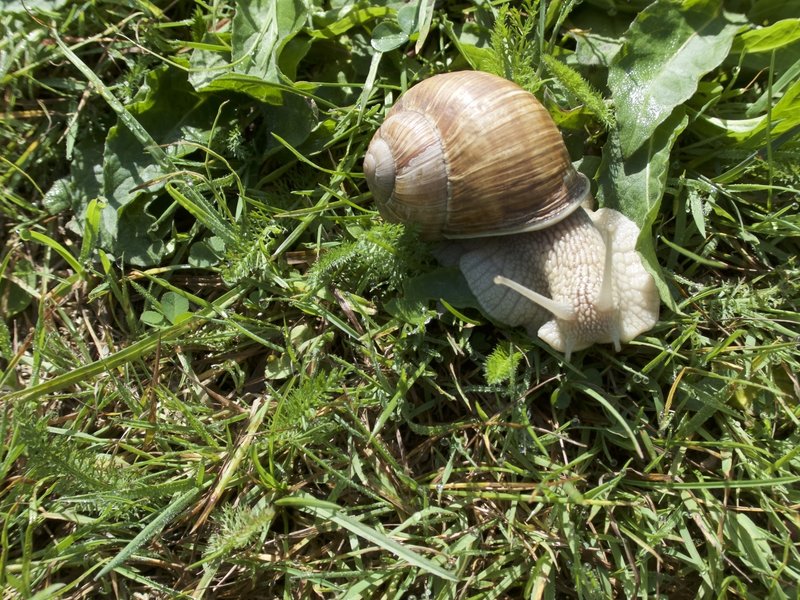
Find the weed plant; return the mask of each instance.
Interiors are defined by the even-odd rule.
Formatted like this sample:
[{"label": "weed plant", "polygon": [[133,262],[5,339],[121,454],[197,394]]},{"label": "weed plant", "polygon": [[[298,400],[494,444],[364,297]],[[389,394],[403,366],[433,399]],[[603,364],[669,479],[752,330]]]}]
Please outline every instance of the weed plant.
[{"label": "weed plant", "polygon": [[[800,594],[800,263],[800,20],[793,2],[682,0],[395,1],[247,0],[241,2],[9,0],[0,7],[0,144],[0,586],[4,598],[686,598],[789,599]],[[604,205],[618,207],[642,226],[641,253],[658,282],[663,312],[657,326],[616,353],[605,345],[575,353],[569,361],[539,341],[484,317],[458,274],[438,266],[413,231],[381,221],[364,182],[361,162],[368,140],[402,90],[435,73],[468,68],[487,70],[515,80],[538,96],[559,124],[570,152]]]}]

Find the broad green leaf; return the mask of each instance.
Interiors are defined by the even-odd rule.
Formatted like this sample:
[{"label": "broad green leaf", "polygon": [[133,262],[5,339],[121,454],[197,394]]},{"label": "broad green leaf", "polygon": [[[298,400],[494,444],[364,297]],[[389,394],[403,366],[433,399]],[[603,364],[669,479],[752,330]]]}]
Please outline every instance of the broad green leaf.
[{"label": "broad green leaf", "polygon": [[[169,230],[170,224],[151,204],[156,194],[162,190],[170,174],[141,144],[125,125],[119,122],[109,130],[103,154],[103,195],[107,201],[100,218],[100,235],[101,245],[117,256],[138,265],[149,265],[159,260],[165,251],[164,236]],[[181,158],[197,151],[197,145],[205,145],[219,109],[219,99],[197,93],[188,85],[186,74],[175,68],[161,68],[150,73],[135,102],[126,107],[128,111],[172,159]],[[86,206],[77,211],[84,221]]]},{"label": "broad green leaf", "polygon": [[245,0],[236,4],[237,9],[232,23],[231,40],[231,54],[229,64],[225,55],[198,49],[192,56],[192,74],[190,80],[195,89],[206,91],[228,90],[246,93],[261,101],[279,105],[282,100],[282,88],[289,83],[282,74],[279,63],[281,52],[295,35],[299,32],[307,17],[307,8],[301,0]]},{"label": "broad green leaf", "polygon": [[306,8],[302,0],[248,0],[236,3],[237,9],[234,17],[231,42],[232,46],[232,59],[237,72],[262,78],[266,81],[280,82],[276,61],[282,48],[299,30],[306,18]]},{"label": "broad green leaf", "polygon": [[644,146],[628,158],[624,158],[616,128],[612,131],[604,148],[600,174],[598,195],[603,205],[618,210],[633,220],[642,229],[636,248],[643,257],[646,269],[654,276],[662,301],[674,310],[675,305],[656,257],[651,229],[656,217],[664,191],[669,167],[670,150],[689,121],[680,107],[658,127]]},{"label": "broad green leaf", "polygon": [[197,88],[207,93],[212,92],[236,92],[246,94],[261,102],[266,102],[274,104],[279,104],[281,100],[284,87],[280,84],[272,82],[268,82],[256,76],[236,73],[227,73],[216,78],[210,81],[201,88]]},{"label": "broad green leaf", "polygon": [[225,241],[215,235],[209,238],[196,243],[191,246],[188,261],[191,266],[197,268],[207,268],[218,264],[224,255],[226,247]]},{"label": "broad green leaf", "polygon": [[269,380],[286,379],[295,373],[296,369],[293,363],[291,355],[285,353],[280,354],[271,354],[267,356],[264,372],[265,378]]},{"label": "broad green leaf", "polygon": [[[102,195],[103,175],[102,168],[104,139],[102,131],[98,130],[87,135],[75,146],[70,164],[70,175],[55,181],[44,197],[43,201],[48,212],[55,214],[70,209],[73,216],[68,225],[69,229],[80,236],[85,232],[90,203]],[[107,247],[114,230],[106,227],[104,222],[109,216],[104,202],[98,233],[100,237],[99,244]]]},{"label": "broad green leaf", "polygon": [[800,18],[786,19],[777,22],[767,27],[757,29],[745,32],[740,37],[741,42],[745,50],[750,53],[767,52],[786,46],[800,40]]},{"label": "broad green leaf", "polygon": [[156,311],[146,310],[141,313],[140,317],[140,321],[148,325],[156,327],[162,327],[165,323],[165,317],[160,313]]},{"label": "broad green leaf", "polygon": [[408,41],[408,36],[397,23],[390,21],[384,21],[375,27],[373,31],[371,43],[372,47],[381,52],[386,52],[397,49]]},{"label": "broad green leaf", "polygon": [[56,214],[70,207],[71,190],[70,189],[71,183],[71,178],[67,177],[62,177],[54,182],[43,198],[42,203],[45,209],[51,214]]},{"label": "broad green leaf", "polygon": [[152,200],[151,196],[142,194],[138,196],[117,211],[107,205],[101,216],[103,220],[102,228],[109,240],[107,248],[110,253],[128,263],[139,266],[148,266],[156,263],[165,255],[167,248],[165,240],[170,230],[170,220],[164,219],[160,222],[149,210]]},{"label": "broad green leaf", "polygon": [[[285,78],[291,81],[297,80],[297,70],[300,63],[306,55],[311,47],[313,42],[311,38],[304,36],[296,36],[289,39],[283,47],[278,58],[278,68]],[[305,82],[300,84],[308,89],[316,89],[316,85]],[[294,87],[300,88],[300,85]]]},{"label": "broad green leaf", "polygon": [[422,326],[431,318],[431,311],[427,309],[432,301],[436,302],[461,321],[474,324],[478,322],[462,313],[459,309],[470,308],[482,311],[480,306],[461,272],[456,268],[445,267],[436,269],[412,278],[405,283],[403,297],[387,304],[386,309],[398,318],[416,326]]},{"label": "broad green leaf", "polygon": [[417,32],[419,28],[419,24],[418,19],[419,15],[420,5],[411,3],[404,6],[397,11],[397,18],[398,24],[403,32],[410,36]]},{"label": "broad green leaf", "polygon": [[575,62],[587,66],[600,66],[605,67],[609,66],[620,49],[622,45],[622,40],[615,38],[609,38],[594,34],[589,31],[584,31],[575,34],[576,44],[576,51],[574,55]]},{"label": "broad green leaf", "polygon": [[[187,142],[202,144],[207,140],[209,130],[217,113],[218,103],[196,93],[188,86],[185,73],[177,69],[165,68],[150,72],[136,102],[126,107],[130,114],[152,135],[154,140],[165,149],[170,158],[178,158],[195,151],[196,146]],[[167,174],[121,122],[109,130],[104,150],[103,173],[104,184],[103,191],[112,209],[120,209],[143,191],[153,192],[161,188],[164,182],[158,179]]]},{"label": "broad green leaf", "polygon": [[161,298],[161,307],[165,317],[174,325],[190,317],[189,308],[189,302],[186,297],[171,291],[167,291]]},{"label": "broad green leaf", "polygon": [[396,297],[389,300],[384,306],[385,310],[394,317],[404,322],[417,327],[422,327],[429,321],[436,316],[435,312],[428,308],[427,303],[410,301],[406,298]]},{"label": "broad green leaf", "polygon": [[54,12],[60,10],[63,6],[67,4],[67,0],[8,0],[3,3],[2,10],[5,13],[34,13],[40,10]]},{"label": "broad green leaf", "polygon": [[766,130],[770,126],[770,136],[774,139],[783,134],[787,134],[787,138],[792,138],[792,130],[800,126],[800,81],[795,81],[791,86],[774,105],[769,113],[758,117],[747,119],[727,119],[703,116],[697,120],[694,126],[699,133],[708,136],[722,136],[728,140],[733,141],[755,148],[763,147]]},{"label": "broad green leaf", "polygon": [[[576,63],[587,66],[599,66],[608,68],[623,44],[624,36],[628,22],[608,12],[592,8],[571,13],[570,20],[576,25],[570,34],[576,41],[575,52],[567,57],[568,64]],[[585,74],[591,77],[592,72],[587,70]]]},{"label": "broad green leaf", "polygon": [[3,276],[0,271],[0,319],[10,318],[24,310],[32,303],[37,287],[37,272],[33,264],[24,259],[20,259],[14,265],[13,271],[14,281]]},{"label": "broad green leaf", "polygon": [[355,10],[349,7],[344,11],[337,14],[337,20],[309,32],[312,38],[323,39],[333,39],[337,38],[348,31],[352,28],[362,26],[377,18],[385,17],[391,14],[391,9],[384,6],[373,6]]},{"label": "broad green leaf", "polygon": [[457,44],[458,50],[474,70],[480,70],[489,72],[496,62],[495,53],[490,49],[480,47],[467,43]]},{"label": "broad green leaf", "polygon": [[720,64],[728,54],[735,34],[743,22],[740,16],[726,12],[716,0],[686,0],[681,3],[670,0],[658,0],[638,15],[626,34],[626,41],[613,60],[609,74],[609,84],[615,103],[619,128],[619,142],[623,157],[628,158],[641,148],[677,106],[689,99],[695,93],[699,79]]}]

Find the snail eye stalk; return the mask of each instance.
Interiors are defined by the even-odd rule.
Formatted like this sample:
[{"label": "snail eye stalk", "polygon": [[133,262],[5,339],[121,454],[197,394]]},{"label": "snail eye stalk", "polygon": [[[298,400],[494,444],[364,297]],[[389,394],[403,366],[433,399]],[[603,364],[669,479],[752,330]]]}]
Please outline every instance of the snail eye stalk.
[{"label": "snail eye stalk", "polygon": [[505,286],[520,294],[553,314],[556,318],[566,321],[572,321],[576,320],[576,314],[573,308],[566,304],[555,301],[508,278],[501,276],[497,276],[492,280],[495,284]]}]

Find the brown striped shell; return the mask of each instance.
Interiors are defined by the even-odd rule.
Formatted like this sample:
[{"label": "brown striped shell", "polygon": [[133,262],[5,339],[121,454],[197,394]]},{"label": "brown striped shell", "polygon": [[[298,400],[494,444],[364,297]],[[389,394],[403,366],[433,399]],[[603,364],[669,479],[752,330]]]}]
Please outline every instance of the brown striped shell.
[{"label": "brown striped shell", "polygon": [[508,80],[484,72],[462,71],[431,77],[402,94],[371,141],[364,160],[366,180],[382,216],[390,222],[415,223],[424,239],[461,238],[511,234],[545,228],[572,213],[589,192],[588,180],[573,168],[559,132],[546,110],[534,96]]}]

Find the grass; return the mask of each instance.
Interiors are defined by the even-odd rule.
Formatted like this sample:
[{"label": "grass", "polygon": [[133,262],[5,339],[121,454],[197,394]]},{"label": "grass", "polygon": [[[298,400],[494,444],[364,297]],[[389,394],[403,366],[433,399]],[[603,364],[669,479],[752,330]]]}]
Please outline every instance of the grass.
[{"label": "grass", "polygon": [[[334,3],[188,3],[63,2],[5,5],[0,60],[3,95],[0,170],[0,437],[0,585],[6,598],[796,598],[800,587],[800,363],[799,357],[800,251],[797,20],[785,7],[739,1],[715,37],[719,63],[696,77],[696,88],[649,137],[667,148],[648,157],[657,197],[634,202],[610,194],[606,175],[636,159],[615,151],[632,143],[612,49],[637,41],[636,25],[653,12],[677,19],[676,3],[596,3],[390,5]],[[573,154],[605,198],[647,221],[644,234],[660,267],[664,304],[658,326],[616,352],[604,345],[576,353],[569,362],[538,340],[485,319],[453,273],[440,269],[411,231],[381,222],[364,183],[360,165],[367,142],[400,89],[431,73],[478,66],[513,77],[545,99]],[[724,18],[707,4],[694,4],[711,23]]]}]

